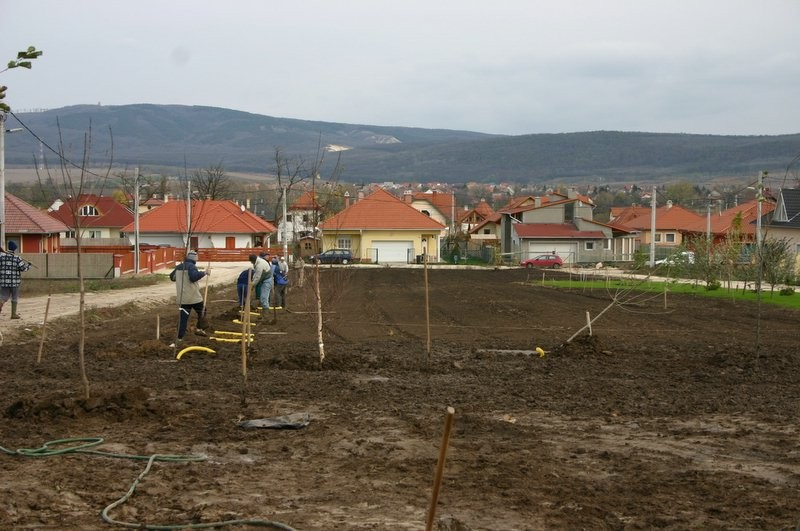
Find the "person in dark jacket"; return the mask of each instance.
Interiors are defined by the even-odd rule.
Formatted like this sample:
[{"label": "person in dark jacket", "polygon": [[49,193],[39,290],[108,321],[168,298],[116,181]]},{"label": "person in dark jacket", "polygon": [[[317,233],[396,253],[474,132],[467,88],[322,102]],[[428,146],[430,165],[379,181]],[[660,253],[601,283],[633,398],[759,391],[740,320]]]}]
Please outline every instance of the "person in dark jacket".
[{"label": "person in dark jacket", "polygon": [[198,282],[206,276],[210,276],[210,271],[199,271],[196,265],[197,252],[193,250],[187,253],[185,260],[170,273],[170,279],[176,283],[176,297],[179,308],[179,324],[176,345],[182,342],[187,329],[190,316],[192,310],[196,311],[198,318],[195,334],[203,336],[208,336],[204,329],[209,327],[204,314],[204,303]]},{"label": "person in dark jacket", "polygon": [[287,275],[285,270],[281,268],[278,258],[277,257],[273,259],[273,265],[275,288],[275,300],[274,305],[279,308],[286,308],[286,300],[285,296],[288,283]]},{"label": "person in dark jacket", "polygon": [[30,263],[13,254],[17,249],[17,243],[11,240],[8,244],[9,253],[0,246],[0,313],[4,304],[11,298],[11,319],[22,319],[17,310],[21,280],[21,274],[31,268]]},{"label": "person in dark jacket", "polygon": [[[248,289],[253,273],[253,268],[247,268],[241,272],[237,280],[237,292],[240,310],[244,309],[246,302]],[[256,255],[250,255],[254,257]]]}]

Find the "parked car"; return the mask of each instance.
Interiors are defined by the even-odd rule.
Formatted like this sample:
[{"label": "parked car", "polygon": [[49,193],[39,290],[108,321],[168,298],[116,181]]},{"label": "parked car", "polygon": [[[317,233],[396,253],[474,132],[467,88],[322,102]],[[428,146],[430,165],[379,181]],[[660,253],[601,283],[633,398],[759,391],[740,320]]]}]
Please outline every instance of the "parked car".
[{"label": "parked car", "polygon": [[347,249],[330,249],[311,257],[312,262],[322,264],[346,264],[351,263],[353,259],[351,251]]},{"label": "parked car", "polygon": [[684,251],[679,253],[676,253],[666,258],[659,260],[654,261],[655,265],[669,265],[690,264],[694,264],[695,260],[695,256],[694,252],[690,251]]},{"label": "parked car", "polygon": [[541,268],[549,268],[558,269],[563,265],[563,261],[558,255],[552,254],[543,254],[530,259],[522,260],[520,264],[523,267],[530,268],[534,267]]}]

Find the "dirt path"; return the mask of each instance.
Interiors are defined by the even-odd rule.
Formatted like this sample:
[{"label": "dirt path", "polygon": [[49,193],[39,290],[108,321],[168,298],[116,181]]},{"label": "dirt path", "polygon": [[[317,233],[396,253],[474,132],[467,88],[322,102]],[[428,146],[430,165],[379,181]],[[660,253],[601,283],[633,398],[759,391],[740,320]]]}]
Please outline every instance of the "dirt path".
[{"label": "dirt path", "polygon": [[[108,290],[86,293],[85,300],[87,308],[110,308],[133,302],[140,302],[143,310],[175,300],[175,284],[166,279],[154,285],[120,290]],[[31,328],[40,326],[44,318],[48,300],[47,296],[20,298],[18,312],[23,319],[10,321],[10,303],[6,304],[0,317],[0,332],[7,334],[18,328]],[[210,287],[229,285],[235,285],[239,273],[249,265],[245,262],[221,262],[211,264],[211,274],[208,283]],[[77,314],[79,310],[79,293],[60,293],[51,295],[47,318],[49,322],[58,318]],[[157,273],[166,277],[171,270],[166,269]],[[207,281],[201,280],[203,291]],[[24,280],[24,282],[31,282],[34,280]]]}]

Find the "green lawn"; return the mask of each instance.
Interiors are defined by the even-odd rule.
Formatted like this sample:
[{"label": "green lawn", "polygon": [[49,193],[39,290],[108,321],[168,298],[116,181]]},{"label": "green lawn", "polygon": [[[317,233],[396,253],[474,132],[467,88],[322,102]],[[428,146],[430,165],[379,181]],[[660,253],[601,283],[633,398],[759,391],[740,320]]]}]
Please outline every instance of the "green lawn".
[{"label": "green lawn", "polygon": [[707,290],[704,284],[700,284],[671,281],[653,281],[636,279],[610,278],[606,280],[557,280],[531,281],[535,284],[550,287],[565,288],[577,290],[602,290],[616,292],[633,291],[659,293],[678,294],[726,299],[734,301],[755,301],[800,309],[800,294],[782,295],[778,290],[770,291],[769,285],[764,285],[760,294],[755,293],[752,286],[747,290],[729,288],[725,285],[715,290]]}]

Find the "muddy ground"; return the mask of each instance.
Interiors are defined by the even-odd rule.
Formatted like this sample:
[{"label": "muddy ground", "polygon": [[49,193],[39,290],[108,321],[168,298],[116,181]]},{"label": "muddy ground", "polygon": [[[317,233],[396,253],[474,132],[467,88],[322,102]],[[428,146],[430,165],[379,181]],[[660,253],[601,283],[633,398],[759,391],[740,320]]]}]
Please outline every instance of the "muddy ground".
[{"label": "muddy ground", "polygon": [[[314,295],[308,286],[291,286],[287,311],[277,311],[277,323],[256,322],[243,379],[241,346],[189,335],[194,344],[215,348],[216,354],[189,351],[178,361],[169,345],[175,333],[175,305],[91,310],[87,320],[86,366],[91,398],[86,401],[78,363],[78,338],[74,317],[49,324],[40,364],[38,329],[6,332],[0,358],[4,392],[0,401],[0,474],[0,521],[5,529],[113,529],[107,522],[172,526],[240,520],[299,529],[424,529],[449,406],[455,410],[434,528],[454,530],[569,529],[794,529],[800,520],[800,480],[798,312],[766,305],[691,297],[662,297],[541,287],[541,274],[522,270],[432,270],[428,272],[430,309],[427,327],[423,269],[322,269],[325,360],[320,363]],[[215,330],[238,331],[235,294],[232,286],[210,291],[209,313]],[[307,414],[308,425],[293,429],[246,428],[242,421]],[[571,342],[565,342],[608,306],[614,295],[620,301]],[[206,457],[198,460],[164,459],[164,455]],[[48,441],[83,439],[40,448]],[[162,337],[154,337],[158,314]]]}]

